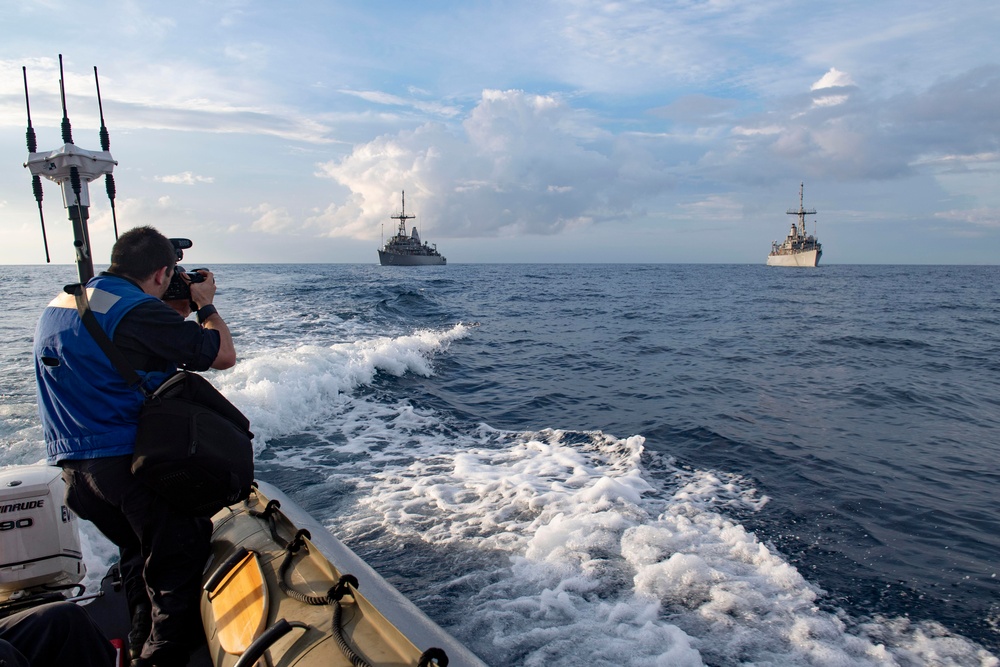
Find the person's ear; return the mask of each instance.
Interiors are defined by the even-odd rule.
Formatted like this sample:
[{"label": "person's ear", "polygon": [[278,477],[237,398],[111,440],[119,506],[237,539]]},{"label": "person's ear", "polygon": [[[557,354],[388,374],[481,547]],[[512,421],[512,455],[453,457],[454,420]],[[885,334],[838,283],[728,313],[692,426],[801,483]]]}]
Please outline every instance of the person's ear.
[{"label": "person's ear", "polygon": [[169,283],[171,276],[172,270],[170,266],[165,266],[156,271],[155,277],[155,281],[157,285],[161,285]]}]

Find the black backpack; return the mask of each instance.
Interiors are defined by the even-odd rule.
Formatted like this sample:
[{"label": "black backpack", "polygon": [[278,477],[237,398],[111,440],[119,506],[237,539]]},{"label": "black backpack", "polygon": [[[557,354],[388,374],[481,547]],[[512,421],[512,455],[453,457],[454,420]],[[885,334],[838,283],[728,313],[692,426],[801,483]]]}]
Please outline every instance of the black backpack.
[{"label": "black backpack", "polygon": [[201,375],[179,370],[147,398],[141,412],[132,463],[132,472],[139,479],[176,508],[188,514],[211,515],[224,507],[246,499],[249,495],[254,475],[252,440],[248,419]]},{"label": "black backpack", "polygon": [[101,327],[91,311],[84,286],[71,284],[64,289],[76,297],[78,311],[87,329],[128,384],[147,397],[140,414],[132,468],[133,474],[167,502],[186,514],[209,516],[226,506],[246,499],[249,495],[254,476],[252,440],[248,419],[202,376],[188,371],[177,371],[150,394],[141,387],[141,379]]}]

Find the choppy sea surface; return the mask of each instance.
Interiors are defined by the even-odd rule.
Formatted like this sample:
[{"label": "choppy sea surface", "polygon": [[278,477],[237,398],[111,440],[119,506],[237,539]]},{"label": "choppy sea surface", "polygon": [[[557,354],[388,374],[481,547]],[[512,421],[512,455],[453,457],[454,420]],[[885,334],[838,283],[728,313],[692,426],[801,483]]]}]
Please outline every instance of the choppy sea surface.
[{"label": "choppy sea surface", "polygon": [[[234,369],[208,375],[253,421],[259,476],[289,493],[433,618],[491,665],[1000,665],[1000,267],[900,266],[831,266],[802,270],[736,265],[459,265],[413,268],[366,265],[228,265],[212,267],[220,285],[216,303],[234,331],[240,360]],[[75,267],[0,267],[0,370],[0,466],[38,462],[45,456],[35,406],[31,343],[36,316],[63,284],[75,281]],[[93,578],[111,561],[115,550],[87,524],[84,547]]]}]

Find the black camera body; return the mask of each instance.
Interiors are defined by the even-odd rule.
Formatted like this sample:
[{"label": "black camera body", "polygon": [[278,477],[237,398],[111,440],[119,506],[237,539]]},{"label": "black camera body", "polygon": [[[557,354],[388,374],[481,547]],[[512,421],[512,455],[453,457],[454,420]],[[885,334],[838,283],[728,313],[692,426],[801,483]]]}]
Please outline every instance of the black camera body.
[{"label": "black camera body", "polygon": [[[162,300],[167,301],[184,299],[191,301],[190,284],[204,282],[205,276],[197,271],[208,269],[197,269],[192,272],[187,272],[181,265],[176,265],[173,275]],[[178,262],[183,259],[183,250],[191,248],[193,244],[191,240],[183,238],[169,238],[175,250],[176,256]]]},{"label": "black camera body", "polygon": [[187,272],[182,266],[177,265],[167,289],[161,300],[167,301],[183,299],[191,301],[191,297],[190,284],[204,282],[205,276],[197,271]]}]

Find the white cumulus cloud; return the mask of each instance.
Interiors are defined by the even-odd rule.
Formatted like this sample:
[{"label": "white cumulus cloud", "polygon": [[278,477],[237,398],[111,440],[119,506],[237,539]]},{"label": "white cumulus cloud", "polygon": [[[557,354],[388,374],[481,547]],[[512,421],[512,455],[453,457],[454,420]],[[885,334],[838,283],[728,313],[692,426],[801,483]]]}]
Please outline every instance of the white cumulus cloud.
[{"label": "white cumulus cloud", "polygon": [[[828,89],[839,89],[854,86],[854,82],[850,75],[844,72],[839,71],[834,66],[811,86],[811,91],[820,91]],[[843,103],[848,100],[848,95],[843,93],[838,93],[834,94],[817,96],[814,100],[813,104],[820,107],[831,106],[835,106]]]},{"label": "white cumulus cloud", "polygon": [[817,81],[811,87],[812,91],[828,88],[850,86],[854,86],[854,81],[848,73],[842,72],[831,66],[831,69],[827,72]]},{"label": "white cumulus cloud", "polygon": [[435,122],[359,145],[347,157],[319,165],[318,175],[335,180],[352,192],[344,205],[332,205],[309,222],[326,227],[328,235],[372,238],[399,208],[400,190],[407,190],[408,212],[414,212],[425,236],[504,236],[516,233],[551,234],[593,222],[631,217],[638,196],[664,187],[664,176],[651,165],[647,153],[627,143],[636,139],[610,137],[589,118],[556,96],[531,94],[518,90],[486,90],[462,124],[453,128]]},{"label": "white cumulus cloud", "polygon": [[265,202],[253,207],[243,208],[243,212],[251,214],[254,218],[251,224],[251,230],[271,234],[294,232],[299,226],[287,209],[273,206]]},{"label": "white cumulus cloud", "polygon": [[189,171],[185,171],[177,174],[158,176],[154,177],[156,181],[169,184],[194,185],[197,183],[214,183],[214,177],[197,175]]}]

